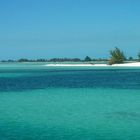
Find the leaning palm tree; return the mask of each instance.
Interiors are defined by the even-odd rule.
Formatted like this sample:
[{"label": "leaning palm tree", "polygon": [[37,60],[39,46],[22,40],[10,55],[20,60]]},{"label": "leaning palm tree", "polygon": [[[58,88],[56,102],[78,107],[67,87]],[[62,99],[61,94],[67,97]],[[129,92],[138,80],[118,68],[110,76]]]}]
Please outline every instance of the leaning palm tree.
[{"label": "leaning palm tree", "polygon": [[116,47],[115,49],[110,51],[111,57],[109,64],[111,65],[114,64],[118,64],[125,63],[123,62],[127,59],[126,58],[124,54],[120,49]]}]

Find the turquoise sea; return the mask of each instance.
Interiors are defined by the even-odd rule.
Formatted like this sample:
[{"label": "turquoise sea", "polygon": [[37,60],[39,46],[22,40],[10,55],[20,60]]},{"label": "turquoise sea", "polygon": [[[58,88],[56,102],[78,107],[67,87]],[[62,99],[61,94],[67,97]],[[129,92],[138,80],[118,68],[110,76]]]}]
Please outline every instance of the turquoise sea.
[{"label": "turquoise sea", "polygon": [[44,66],[44,63],[1,63],[0,66],[0,140],[140,140],[140,68],[115,68],[71,67],[48,67]]}]

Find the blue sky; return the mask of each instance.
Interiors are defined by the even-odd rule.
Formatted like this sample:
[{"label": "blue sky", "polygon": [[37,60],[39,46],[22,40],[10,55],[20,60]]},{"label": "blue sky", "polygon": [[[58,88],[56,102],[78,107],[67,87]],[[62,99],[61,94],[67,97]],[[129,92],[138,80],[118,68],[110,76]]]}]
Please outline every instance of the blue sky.
[{"label": "blue sky", "polygon": [[87,55],[94,58],[105,57],[103,58],[109,57],[109,50],[114,48],[116,46],[122,49],[129,56],[137,56],[137,54],[140,50],[140,0],[0,0],[0,59],[17,59],[22,57],[33,58],[41,58],[64,57],[76,57],[83,58]]}]

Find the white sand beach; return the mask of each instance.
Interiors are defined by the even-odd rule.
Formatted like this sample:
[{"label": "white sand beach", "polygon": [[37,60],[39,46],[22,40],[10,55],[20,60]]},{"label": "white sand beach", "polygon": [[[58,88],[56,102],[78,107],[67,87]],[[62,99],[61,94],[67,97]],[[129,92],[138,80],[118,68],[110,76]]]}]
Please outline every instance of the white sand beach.
[{"label": "white sand beach", "polygon": [[44,66],[55,67],[140,67],[140,62],[133,62],[131,63],[117,64],[110,65],[106,64],[48,64]]},{"label": "white sand beach", "polygon": [[135,62],[133,63],[129,63],[119,64],[115,64],[111,66],[114,66],[127,67],[140,67],[140,62]]},{"label": "white sand beach", "polygon": [[87,67],[100,66],[108,66],[105,64],[48,64],[44,66],[49,66],[54,67],[52,66],[59,67]]}]

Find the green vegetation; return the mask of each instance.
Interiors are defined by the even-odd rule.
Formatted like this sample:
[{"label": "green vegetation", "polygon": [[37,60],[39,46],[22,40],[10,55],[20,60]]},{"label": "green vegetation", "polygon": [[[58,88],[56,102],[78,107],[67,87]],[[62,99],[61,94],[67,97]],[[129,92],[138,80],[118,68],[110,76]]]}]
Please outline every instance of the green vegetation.
[{"label": "green vegetation", "polygon": [[123,62],[127,59],[126,58],[124,54],[120,49],[116,47],[115,49],[110,51],[111,57],[110,61],[109,62],[110,65],[114,64],[118,64],[125,63]]},{"label": "green vegetation", "polygon": [[108,61],[108,59],[103,58],[93,59],[89,57],[87,57],[83,60],[78,58],[59,58],[45,59],[30,59],[22,58],[18,60],[10,60],[12,59],[8,60],[1,60],[0,62],[89,62],[94,61],[101,62]]},{"label": "green vegetation", "polygon": [[133,57],[129,57],[128,60],[129,61],[133,61],[134,60]]},{"label": "green vegetation", "polygon": [[22,58],[18,60],[11,60],[13,59],[5,60],[1,60],[0,62],[9,62],[7,63],[12,62],[79,62],[94,63],[94,62],[97,63],[107,63],[105,64],[109,63],[110,65],[115,64],[120,64],[125,62],[126,61],[139,61],[140,63],[140,51],[137,58],[137,59],[130,56],[131,57],[126,58],[126,57],[123,52],[123,50],[122,52],[119,48],[115,47],[115,49],[110,51],[111,58],[110,59],[104,58],[92,58],[88,56],[85,57],[85,59],[75,58],[58,58],[44,59],[46,58],[32,59]]},{"label": "green vegetation", "polygon": [[17,61],[19,62],[28,62],[28,59],[24,58],[22,58]]},{"label": "green vegetation", "polygon": [[88,62],[93,60],[88,56],[86,56],[84,61]]},{"label": "green vegetation", "polygon": [[82,60],[78,58],[55,58],[48,60],[48,62],[81,62]]},{"label": "green vegetation", "polygon": [[138,58],[139,63],[140,61],[140,53],[139,51]]}]

